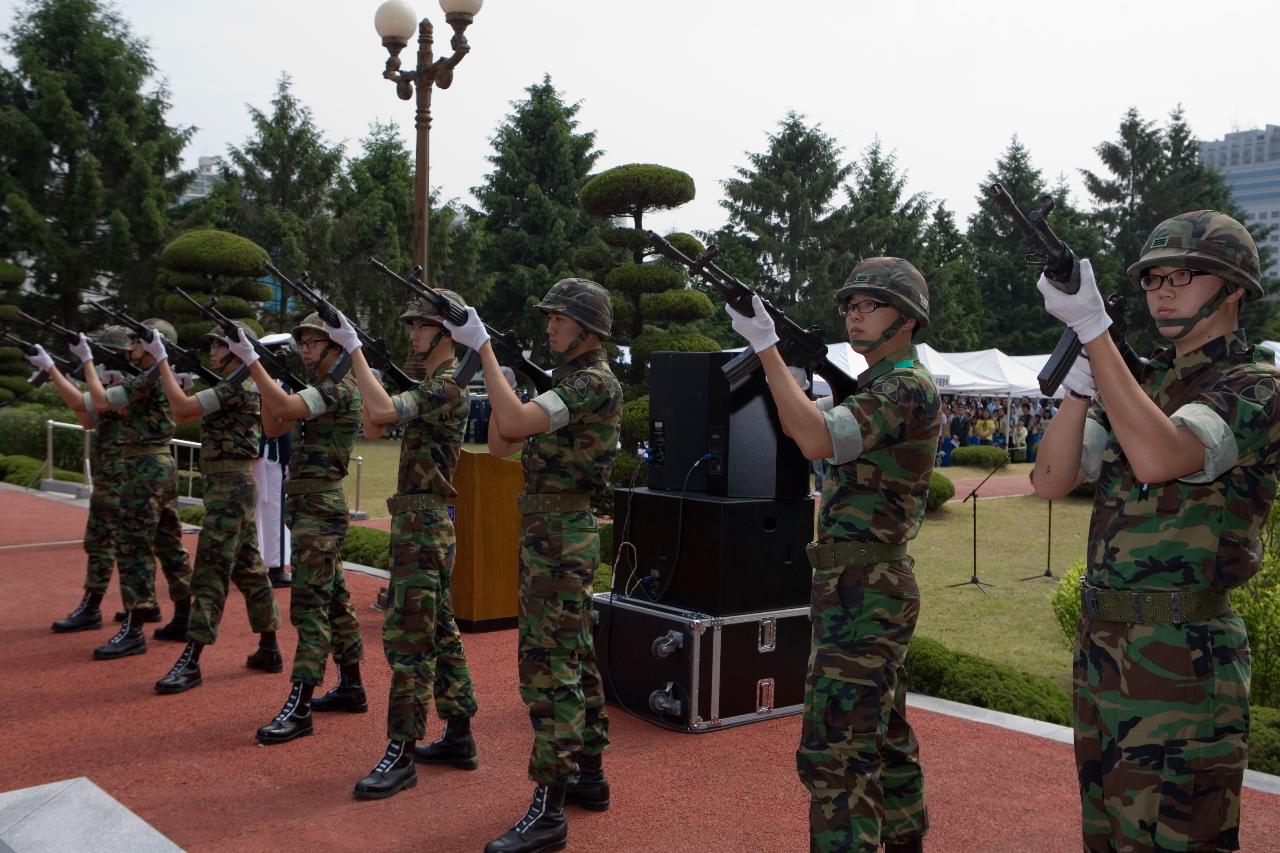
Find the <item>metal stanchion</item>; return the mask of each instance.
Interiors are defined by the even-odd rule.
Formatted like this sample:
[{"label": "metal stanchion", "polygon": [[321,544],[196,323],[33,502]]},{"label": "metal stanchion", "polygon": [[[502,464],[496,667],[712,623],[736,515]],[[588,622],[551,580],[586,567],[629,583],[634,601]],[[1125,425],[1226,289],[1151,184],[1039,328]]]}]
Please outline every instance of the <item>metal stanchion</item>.
[{"label": "metal stanchion", "polygon": [[367,514],[360,509],[361,495],[361,482],[363,457],[359,455],[351,457],[354,461],[356,466],[355,477],[355,495],[353,507],[349,512],[349,518],[356,520],[362,520],[368,518]]}]

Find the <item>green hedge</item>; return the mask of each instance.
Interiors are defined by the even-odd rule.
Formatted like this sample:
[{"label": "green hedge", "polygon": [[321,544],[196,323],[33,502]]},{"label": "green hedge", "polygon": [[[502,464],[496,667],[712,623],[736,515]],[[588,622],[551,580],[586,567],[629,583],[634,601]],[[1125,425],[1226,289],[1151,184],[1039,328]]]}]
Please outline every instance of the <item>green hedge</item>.
[{"label": "green hedge", "polygon": [[632,263],[617,267],[610,272],[606,280],[607,287],[628,295],[660,293],[665,291],[682,289],[684,283],[682,273],[673,268],[653,263],[639,264]]},{"label": "green hedge", "polygon": [[1071,725],[1070,697],[1049,679],[1024,673],[1007,666],[965,653],[953,651],[936,641],[917,636],[911,642],[905,659],[909,688],[920,693],[985,708],[1063,725]]},{"label": "green hedge", "polygon": [[[0,479],[8,483],[29,488],[36,488],[47,473],[44,460],[22,455],[0,456]],[[83,474],[77,472],[55,467],[53,474],[55,480],[67,482],[84,483]]]},{"label": "green hedge", "polygon": [[1248,759],[1249,769],[1274,775],[1280,775],[1280,709],[1266,706],[1256,705],[1251,708],[1249,755]]},{"label": "green hedge", "polygon": [[620,437],[624,447],[633,448],[639,443],[647,440],[649,423],[649,396],[644,396],[639,398],[625,402],[622,408],[620,423]]},{"label": "green hedge", "polygon": [[607,217],[631,215],[638,211],[670,209],[681,205],[695,198],[695,185],[691,176],[679,170],[656,164],[631,163],[611,168],[590,178],[583,184],[579,197],[582,208],[592,216]]},{"label": "green hedge", "polygon": [[187,232],[173,240],[162,249],[159,258],[161,265],[171,270],[189,273],[232,276],[254,276],[260,274],[263,264],[269,260],[268,252],[252,241],[232,233],[215,229],[200,229]]},{"label": "green hedge", "polygon": [[[22,455],[44,460],[46,453],[46,430],[45,421],[50,419],[66,423],[77,423],[74,415],[65,407],[53,407],[27,402],[0,409],[0,455]],[[54,458],[55,466],[71,470],[81,469],[83,454],[83,433],[74,430],[54,429],[53,434]]]},{"label": "green hedge", "polygon": [[673,232],[666,235],[665,239],[675,248],[691,258],[696,258],[705,251],[705,245],[697,238],[690,234],[682,232]]},{"label": "green hedge", "polygon": [[1085,560],[1078,560],[1070,566],[1053,590],[1050,597],[1053,612],[1061,633],[1068,648],[1074,648],[1076,628],[1081,614],[1079,584],[1085,570]]},{"label": "green hedge", "polygon": [[201,504],[184,507],[179,509],[179,518],[184,523],[199,526],[203,524],[205,513],[205,507]]},{"label": "green hedge", "polygon": [[641,306],[646,322],[656,322],[681,324],[709,318],[714,314],[714,306],[708,296],[700,291],[686,288],[644,294],[641,299]]},{"label": "green hedge", "polygon": [[374,528],[352,525],[348,529],[341,548],[341,555],[344,560],[384,570],[389,569],[390,551],[390,533]]},{"label": "green hedge", "polygon": [[1005,449],[993,446],[965,446],[953,450],[950,459],[952,466],[969,466],[985,468],[1001,468],[1007,466],[1010,460],[1008,453]]},{"label": "green hedge", "polygon": [[940,508],[955,495],[954,485],[948,478],[935,472],[931,472],[928,493],[926,500],[926,511],[932,512]]}]

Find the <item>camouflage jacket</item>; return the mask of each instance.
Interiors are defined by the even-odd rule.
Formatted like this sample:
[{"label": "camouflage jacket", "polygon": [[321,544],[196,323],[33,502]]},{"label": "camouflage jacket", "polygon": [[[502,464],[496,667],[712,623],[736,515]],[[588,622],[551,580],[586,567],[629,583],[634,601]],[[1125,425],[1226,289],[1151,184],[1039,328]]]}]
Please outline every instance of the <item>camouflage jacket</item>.
[{"label": "camouflage jacket", "polygon": [[824,479],[818,526],[820,542],[858,541],[905,542],[916,536],[923,519],[930,478],[934,464],[941,419],[940,397],[932,376],[920,361],[913,345],[882,359],[858,377],[858,392],[836,405],[830,397],[818,402],[830,431],[835,454],[828,476]]},{"label": "camouflage jacket", "polygon": [[238,382],[224,381],[211,388],[200,391],[195,396],[204,413],[201,425],[201,462],[224,460],[257,458],[259,449],[260,421],[260,397],[254,392],[251,381],[244,380]]},{"label": "camouflage jacket", "polygon": [[84,396],[87,410],[94,421],[93,431],[90,446],[90,465],[95,477],[108,466],[121,460],[124,440],[123,415],[111,410],[100,413],[94,411],[87,392]]},{"label": "camouflage jacket", "polygon": [[360,423],[362,399],[354,378],[349,374],[338,383],[327,377],[298,393],[307,404],[310,414],[307,420],[299,423],[292,437],[293,448],[289,466],[289,479],[319,478],[340,480],[346,477],[351,452]]},{"label": "camouflage jacket", "polygon": [[451,483],[453,473],[457,465],[470,406],[470,396],[450,377],[457,364],[449,360],[419,385],[392,398],[404,430],[401,446],[398,493],[425,492],[451,497],[457,494]]},{"label": "camouflage jacket", "polygon": [[1109,424],[1103,401],[1095,404],[1086,423],[1082,468],[1097,484],[1089,534],[1087,578],[1101,588],[1157,590],[1229,589],[1245,582],[1257,572],[1262,555],[1258,536],[1277,492],[1277,467],[1280,462],[1280,375],[1265,352],[1248,346],[1240,331],[1178,358],[1172,346],[1152,359],[1141,380],[1142,387],[1173,423],[1190,428],[1205,445],[1205,466],[1200,472],[1166,483],[1143,484],[1137,480]]},{"label": "camouflage jacket", "polygon": [[137,375],[126,377],[122,384],[106,389],[109,407],[114,411],[123,410],[123,443],[130,446],[145,445],[165,445],[173,438],[176,425],[169,405],[158,380],[158,368],[154,366]]},{"label": "camouflage jacket", "polygon": [[603,349],[593,349],[558,367],[553,374],[554,387],[532,401],[548,412],[551,422],[549,431],[528,437],[523,449],[522,460],[526,493],[603,493],[616,455],[623,398],[620,384],[610,370]]}]

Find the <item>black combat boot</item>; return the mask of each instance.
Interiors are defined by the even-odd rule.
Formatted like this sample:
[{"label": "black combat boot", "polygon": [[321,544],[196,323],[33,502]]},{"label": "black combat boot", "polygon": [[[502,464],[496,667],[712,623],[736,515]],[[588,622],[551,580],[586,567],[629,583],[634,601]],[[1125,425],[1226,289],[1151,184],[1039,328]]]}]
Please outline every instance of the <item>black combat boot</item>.
[{"label": "black combat boot", "polygon": [[479,764],[475,743],[470,730],[471,717],[458,717],[447,719],[444,735],[440,739],[428,744],[415,747],[413,751],[414,759],[419,762],[431,764],[448,764],[461,769],[476,770]]},{"label": "black combat boot", "polygon": [[198,663],[203,644],[193,641],[189,641],[185,649],[166,676],[156,682],[154,689],[161,694],[173,694],[183,692],[202,684],[202,678]]},{"label": "black combat boot", "polygon": [[604,811],[608,809],[611,801],[609,784],[603,770],[601,755],[593,756],[581,755],[578,760],[580,776],[578,781],[568,786],[565,800],[566,804],[575,804],[591,811]]},{"label": "black combat boot", "polygon": [[93,656],[94,660],[108,660],[146,653],[146,644],[141,625],[141,610],[128,613],[116,635],[107,643],[94,649]]},{"label": "black combat boot", "polygon": [[259,728],[256,736],[258,741],[265,745],[284,743],[299,737],[313,735],[311,707],[311,698],[314,686],[294,681],[291,692],[281,710],[271,722]]},{"label": "black combat boot", "polygon": [[268,577],[272,588],[279,589],[290,588],[292,583],[292,575],[282,566],[268,567]]},{"label": "black combat boot", "polygon": [[356,783],[352,794],[358,799],[381,799],[389,797],[402,790],[416,786],[417,779],[414,761],[414,741],[405,742],[391,740],[384,755],[369,775]]},{"label": "black combat boot", "polygon": [[[149,623],[158,623],[163,619],[159,605],[141,611],[143,615],[142,622]],[[116,612],[113,618],[115,622],[119,623],[125,620],[128,611],[122,610]]]},{"label": "black combat boot", "polygon": [[79,604],[68,616],[52,623],[51,631],[61,633],[72,632],[95,629],[101,627],[102,621],[100,606],[103,594],[86,591]]},{"label": "black combat boot", "polygon": [[278,673],[282,671],[283,665],[282,657],[276,639],[275,631],[270,632],[263,632],[260,636],[259,648],[246,658],[246,667],[260,670],[270,673]]},{"label": "black combat boot", "polygon": [[537,787],[530,806],[524,817],[513,827],[484,848],[485,853],[539,853],[562,850],[567,845],[567,820],[563,810],[567,788],[563,785]]},{"label": "black combat boot", "polygon": [[312,710],[319,712],[334,712],[363,713],[367,712],[367,701],[360,674],[359,663],[341,665],[339,679],[336,686],[311,703]]},{"label": "black combat boot", "polygon": [[904,838],[892,840],[885,839],[884,848],[885,853],[923,853],[923,837],[920,835],[913,835]]},{"label": "black combat boot", "polygon": [[161,640],[186,642],[191,603],[191,599],[189,598],[175,602],[175,614],[169,623],[157,629],[153,632],[153,638]]}]

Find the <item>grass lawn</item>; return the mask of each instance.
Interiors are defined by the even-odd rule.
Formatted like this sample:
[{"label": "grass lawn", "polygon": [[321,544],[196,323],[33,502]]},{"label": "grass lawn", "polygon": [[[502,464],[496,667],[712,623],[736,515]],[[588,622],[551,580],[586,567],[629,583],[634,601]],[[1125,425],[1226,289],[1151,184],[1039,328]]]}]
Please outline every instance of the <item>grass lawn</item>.
[{"label": "grass lawn", "polygon": [[[348,476],[344,482],[345,493],[351,509],[356,509],[356,455],[364,459],[360,467],[360,495],[359,508],[373,518],[387,517],[385,499],[395,494],[399,467],[400,441],[384,439],[370,440],[359,438],[353,447]],[[463,448],[475,452],[486,452],[486,446],[478,444],[466,444]]]}]

